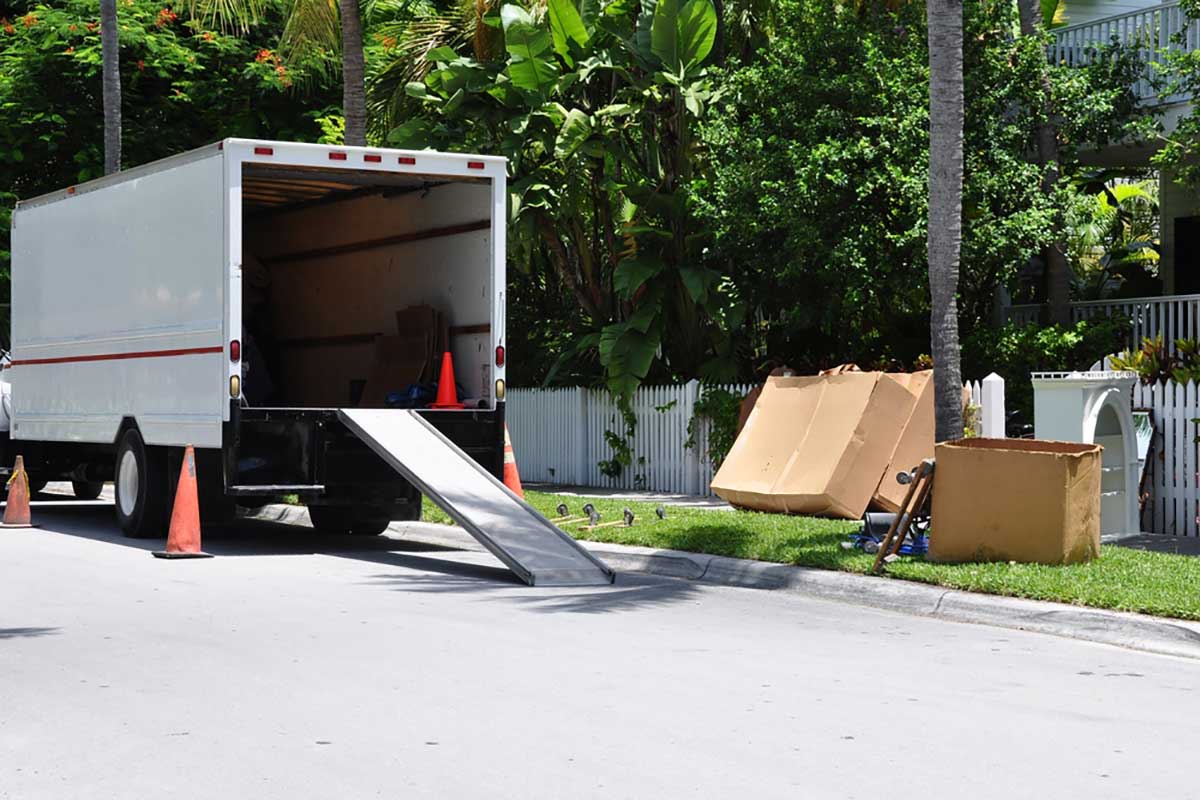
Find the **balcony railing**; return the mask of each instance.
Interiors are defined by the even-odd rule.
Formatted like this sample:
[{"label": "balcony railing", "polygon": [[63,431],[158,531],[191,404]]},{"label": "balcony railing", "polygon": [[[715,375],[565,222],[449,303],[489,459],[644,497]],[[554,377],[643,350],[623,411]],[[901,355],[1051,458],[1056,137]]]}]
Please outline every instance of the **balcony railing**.
[{"label": "balcony railing", "polygon": [[[1200,339],[1200,294],[1074,302],[1070,305],[1073,322],[1098,316],[1120,316],[1130,319],[1127,345],[1133,347],[1139,345],[1143,338],[1153,338],[1161,335],[1169,351],[1174,351],[1176,339]],[[1017,305],[1007,308],[1007,320],[1021,325],[1037,322],[1041,306],[1036,305]]]},{"label": "balcony railing", "polygon": [[1134,49],[1145,66],[1143,75],[1132,88],[1139,100],[1150,103],[1160,102],[1171,103],[1189,99],[1181,96],[1161,97],[1161,66],[1165,52],[1187,52],[1200,48],[1200,24],[1190,24],[1178,2],[1171,2],[1127,13],[1054,30],[1055,41],[1050,50],[1051,60],[1062,65],[1077,66],[1089,64],[1101,57],[1105,46],[1115,44]]}]

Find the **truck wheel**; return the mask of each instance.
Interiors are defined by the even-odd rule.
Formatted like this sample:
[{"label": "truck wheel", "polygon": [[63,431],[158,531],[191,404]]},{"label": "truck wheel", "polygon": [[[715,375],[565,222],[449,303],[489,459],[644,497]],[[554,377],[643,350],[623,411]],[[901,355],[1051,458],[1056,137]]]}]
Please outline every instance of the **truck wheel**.
[{"label": "truck wheel", "polygon": [[82,500],[94,500],[98,499],[103,489],[104,484],[100,481],[72,481],[73,492],[76,498]]},{"label": "truck wheel", "polygon": [[349,506],[308,506],[308,512],[314,529],[322,533],[345,535],[378,535],[384,532],[390,524],[390,520],[375,513],[378,510],[369,508],[361,509]]},{"label": "truck wheel", "polygon": [[131,538],[149,538],[165,536],[167,529],[167,506],[168,486],[165,448],[146,446],[137,429],[130,428],[123,435],[117,449],[115,476],[116,514],[122,531]]}]

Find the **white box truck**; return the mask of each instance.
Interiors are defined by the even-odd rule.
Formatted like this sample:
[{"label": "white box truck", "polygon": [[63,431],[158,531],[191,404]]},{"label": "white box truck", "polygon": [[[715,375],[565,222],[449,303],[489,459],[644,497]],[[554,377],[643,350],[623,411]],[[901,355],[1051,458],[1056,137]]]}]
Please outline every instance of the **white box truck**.
[{"label": "white box truck", "polygon": [[[424,492],[531,584],[611,582],[612,573],[501,484],[504,438],[506,161],[499,157],[265,141],[229,140],[19,203],[12,217],[12,328],[4,464],[22,453],[33,484],[69,478],[81,496],[95,496],[102,481],[114,480],[117,518],[126,535],[163,536],[183,446],[195,445],[204,519],[220,519],[234,503],[252,506],[295,494],[307,505],[314,528],[329,532],[380,533],[391,520],[417,519]],[[451,352],[460,408],[431,408],[442,349]]]}]

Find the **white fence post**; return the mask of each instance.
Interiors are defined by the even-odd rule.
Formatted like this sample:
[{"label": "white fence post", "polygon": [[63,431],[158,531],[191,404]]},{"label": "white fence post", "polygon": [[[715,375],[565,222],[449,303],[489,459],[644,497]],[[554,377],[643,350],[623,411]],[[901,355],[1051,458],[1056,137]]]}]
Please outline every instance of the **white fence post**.
[{"label": "white fence post", "polygon": [[[704,494],[708,488],[704,484],[702,473],[703,451],[706,447],[706,437],[700,429],[701,424],[697,422],[695,447],[684,448],[686,486],[685,493],[695,495]],[[699,383],[696,379],[692,379],[684,386],[682,415],[684,420],[685,438],[687,422],[693,419],[695,412],[695,407],[699,397]]]},{"label": "white fence post", "polygon": [[588,388],[578,387],[574,390],[576,394],[575,404],[577,411],[577,416],[574,422],[574,444],[573,448],[575,452],[575,472],[570,483],[577,485],[584,485],[587,472],[588,446],[589,436],[588,425],[589,421],[588,408]]},{"label": "white fence post", "polygon": [[980,403],[981,409],[981,435],[986,438],[1005,438],[1006,434],[1005,414],[1004,379],[994,372],[982,380]]}]

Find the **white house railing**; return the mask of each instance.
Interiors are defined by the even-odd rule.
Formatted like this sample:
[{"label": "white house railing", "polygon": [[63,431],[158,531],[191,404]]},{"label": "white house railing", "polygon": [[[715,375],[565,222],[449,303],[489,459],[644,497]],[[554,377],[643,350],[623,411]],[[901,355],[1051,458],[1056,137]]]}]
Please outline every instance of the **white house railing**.
[{"label": "white house railing", "polygon": [[[1161,335],[1168,348],[1173,351],[1176,339],[1200,339],[1200,294],[1074,302],[1071,306],[1072,321],[1101,316],[1121,315],[1131,320],[1127,346],[1136,346],[1145,338],[1152,338]],[[1041,306],[1035,305],[1017,305],[1007,309],[1007,319],[1018,324],[1029,324],[1037,321]]]},{"label": "white house railing", "polygon": [[[1190,51],[1200,48],[1200,25],[1191,25],[1177,1],[1053,30],[1055,39],[1049,50],[1050,59],[1055,63],[1071,66],[1083,66],[1094,62],[1101,57],[1103,47],[1116,43],[1136,50],[1145,67],[1144,75],[1133,85],[1135,95],[1142,101],[1156,102],[1161,88],[1157,84],[1164,51]],[[1169,96],[1164,102],[1177,102],[1186,98]],[[1179,32],[1186,32],[1181,40],[1177,41]]]}]

